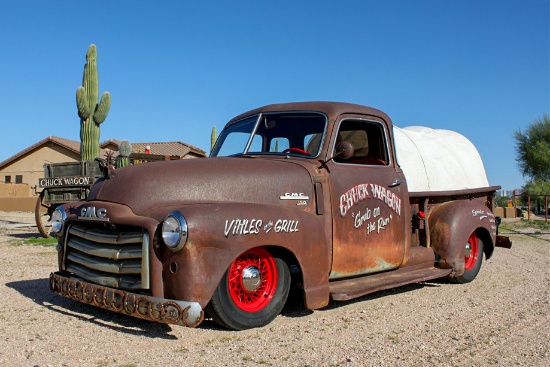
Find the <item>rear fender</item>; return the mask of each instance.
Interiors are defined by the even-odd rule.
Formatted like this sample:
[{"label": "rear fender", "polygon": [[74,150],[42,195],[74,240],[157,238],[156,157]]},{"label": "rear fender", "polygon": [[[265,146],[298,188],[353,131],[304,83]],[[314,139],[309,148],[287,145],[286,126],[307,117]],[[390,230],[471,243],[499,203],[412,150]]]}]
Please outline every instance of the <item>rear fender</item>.
[{"label": "rear fender", "polygon": [[429,215],[430,241],[436,255],[436,266],[443,268],[448,268],[452,269],[451,276],[461,276],[464,272],[465,249],[468,239],[472,233],[476,232],[479,239],[483,242],[485,255],[488,260],[493,253],[496,236],[496,227],[495,218],[492,212],[484,205],[484,201],[480,200],[458,200],[444,203],[436,207]]}]

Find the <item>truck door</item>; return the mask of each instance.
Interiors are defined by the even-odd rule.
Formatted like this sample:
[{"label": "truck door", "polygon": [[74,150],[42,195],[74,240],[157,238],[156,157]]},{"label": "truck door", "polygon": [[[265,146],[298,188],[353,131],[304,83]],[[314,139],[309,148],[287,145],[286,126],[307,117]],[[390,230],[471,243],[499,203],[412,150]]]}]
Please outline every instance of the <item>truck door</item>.
[{"label": "truck door", "polygon": [[340,141],[347,141],[354,146],[354,155],[347,159],[336,158],[327,164],[330,171],[333,221],[333,260],[330,278],[341,278],[393,269],[402,265],[406,249],[406,229],[408,198],[406,183],[401,170],[396,168],[392,150],[387,142],[392,133],[384,121],[351,116],[342,118],[335,128],[336,133],[330,143],[333,150]]}]

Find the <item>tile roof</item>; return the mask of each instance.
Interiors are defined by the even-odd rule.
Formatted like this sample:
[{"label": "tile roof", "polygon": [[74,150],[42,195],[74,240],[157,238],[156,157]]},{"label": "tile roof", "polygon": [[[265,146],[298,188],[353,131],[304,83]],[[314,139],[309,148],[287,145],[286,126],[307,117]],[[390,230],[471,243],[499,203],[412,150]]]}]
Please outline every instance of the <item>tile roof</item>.
[{"label": "tile roof", "polygon": [[58,137],[54,136],[50,136],[36,143],[5,160],[0,163],[0,168],[1,168],[15,160],[36,149],[50,142],[56,144],[65,148],[79,155],[80,153],[80,142],[68,139]]},{"label": "tile roof", "polygon": [[[183,157],[190,153],[192,153],[196,155],[205,156],[206,152],[201,149],[185,143],[179,141],[175,142],[147,142],[131,143],[133,152],[138,153],[144,153],[147,146],[149,146],[152,154],[175,156]],[[119,146],[122,140],[111,139],[100,144],[102,148],[112,144]]]},{"label": "tile roof", "polygon": [[[182,142],[155,142],[141,143],[132,143],[132,151],[138,153],[144,153],[147,145],[151,146],[151,154],[155,154],[173,156],[178,156],[182,158],[190,153],[200,156],[205,156],[206,152],[201,149]],[[78,155],[80,154],[80,142],[55,136],[49,136],[14,155],[0,163],[0,169],[7,165],[28,153],[29,153],[43,145],[50,143],[56,144]],[[111,143],[118,147],[123,140],[110,139],[100,144],[100,157],[104,157],[108,150],[103,149]]]}]

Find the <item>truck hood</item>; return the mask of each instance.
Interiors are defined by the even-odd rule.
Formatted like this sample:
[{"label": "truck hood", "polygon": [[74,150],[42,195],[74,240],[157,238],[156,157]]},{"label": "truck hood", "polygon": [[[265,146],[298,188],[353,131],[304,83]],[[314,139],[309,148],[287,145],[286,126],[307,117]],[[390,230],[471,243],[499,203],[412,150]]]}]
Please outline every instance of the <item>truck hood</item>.
[{"label": "truck hood", "polygon": [[[131,166],[116,170],[113,178],[99,180],[92,188],[87,201],[105,201],[127,205],[136,215],[143,215],[152,208],[182,204],[223,202],[256,203],[279,205],[291,201],[284,199],[292,196],[312,199],[313,190],[311,177],[307,170],[295,160],[246,157],[216,157],[156,162]],[[308,205],[312,201],[307,199]]]}]

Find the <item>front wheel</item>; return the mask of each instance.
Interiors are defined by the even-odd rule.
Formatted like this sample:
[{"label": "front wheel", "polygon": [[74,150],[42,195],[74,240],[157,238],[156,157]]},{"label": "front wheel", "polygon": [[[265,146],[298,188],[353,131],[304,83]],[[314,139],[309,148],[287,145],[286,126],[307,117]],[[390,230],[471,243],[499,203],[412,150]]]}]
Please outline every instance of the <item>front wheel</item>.
[{"label": "front wheel", "polygon": [[221,326],[236,330],[241,330],[264,326],[271,322],[281,311],[287,299],[290,287],[290,273],[287,265],[282,259],[275,257],[268,251],[262,248],[255,248],[245,252],[232,262],[215,291],[210,302],[206,308],[209,315]]},{"label": "front wheel", "polygon": [[480,270],[482,264],[483,256],[483,243],[478,237],[474,231],[470,236],[465,246],[465,270],[464,274],[458,277],[451,278],[454,282],[463,284],[468,283],[474,280],[478,274]]}]

